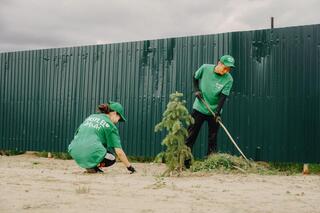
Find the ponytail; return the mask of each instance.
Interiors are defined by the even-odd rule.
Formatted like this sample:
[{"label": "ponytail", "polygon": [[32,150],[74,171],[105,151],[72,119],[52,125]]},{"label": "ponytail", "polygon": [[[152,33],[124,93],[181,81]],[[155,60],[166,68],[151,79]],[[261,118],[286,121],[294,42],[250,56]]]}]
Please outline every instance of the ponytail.
[{"label": "ponytail", "polygon": [[109,114],[109,113],[111,110],[108,104],[106,103],[98,105],[97,112],[102,113]]}]

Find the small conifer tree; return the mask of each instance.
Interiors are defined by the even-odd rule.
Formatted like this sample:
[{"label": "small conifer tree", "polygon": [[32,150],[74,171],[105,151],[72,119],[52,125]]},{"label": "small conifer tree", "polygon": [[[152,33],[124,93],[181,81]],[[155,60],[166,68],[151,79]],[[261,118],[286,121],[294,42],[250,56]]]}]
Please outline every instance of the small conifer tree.
[{"label": "small conifer tree", "polygon": [[180,172],[185,168],[184,163],[185,160],[189,159],[193,160],[193,157],[190,148],[186,146],[185,141],[189,131],[184,127],[189,125],[194,122],[192,117],[185,106],[185,100],[181,101],[182,93],[175,92],[170,95],[170,100],[165,111],[163,115],[162,121],[156,125],[155,130],[156,132],[165,129],[169,132],[168,133],[162,142],[162,145],[166,146],[166,150],[158,155],[159,156],[163,157],[167,167],[165,174],[171,173],[175,171]]}]

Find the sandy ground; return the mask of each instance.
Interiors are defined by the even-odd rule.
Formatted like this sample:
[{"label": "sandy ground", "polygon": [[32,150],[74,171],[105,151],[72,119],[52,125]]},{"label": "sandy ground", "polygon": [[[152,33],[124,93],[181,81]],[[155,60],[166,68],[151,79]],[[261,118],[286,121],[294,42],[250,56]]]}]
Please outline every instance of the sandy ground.
[{"label": "sandy ground", "polygon": [[214,174],[201,176],[173,177],[162,178],[158,175],[165,170],[165,166],[151,163],[134,163],[138,173],[130,175],[120,162],[111,168],[106,169],[104,174],[86,174],[71,160],[63,160],[40,158],[30,154],[25,154],[18,156],[0,156],[0,212],[118,212],[140,212],[144,213],[153,212],[262,212],[320,212],[320,176],[309,175],[283,176],[237,175]]}]

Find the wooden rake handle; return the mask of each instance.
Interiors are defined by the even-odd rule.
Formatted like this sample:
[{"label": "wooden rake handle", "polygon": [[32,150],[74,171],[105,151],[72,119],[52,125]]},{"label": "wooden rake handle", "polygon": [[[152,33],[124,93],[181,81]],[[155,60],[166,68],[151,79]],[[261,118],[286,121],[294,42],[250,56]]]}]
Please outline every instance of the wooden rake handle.
[{"label": "wooden rake handle", "polygon": [[[227,129],[219,119],[218,121],[219,125],[222,127],[229,138],[230,140],[234,145],[246,161],[249,165],[251,165],[250,162],[241,150],[236,143]],[[199,99],[204,103],[206,107],[213,116],[214,117],[216,116],[214,112],[211,109],[206,101],[202,98]]]}]

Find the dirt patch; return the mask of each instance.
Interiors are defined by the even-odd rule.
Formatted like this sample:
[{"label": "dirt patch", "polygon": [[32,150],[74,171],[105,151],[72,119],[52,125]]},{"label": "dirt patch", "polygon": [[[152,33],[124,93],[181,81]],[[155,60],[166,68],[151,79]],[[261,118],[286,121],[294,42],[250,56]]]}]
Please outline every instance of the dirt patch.
[{"label": "dirt patch", "polygon": [[33,153],[16,156],[0,156],[0,212],[124,212],[246,212],[320,212],[319,202],[320,198],[320,175],[305,176],[301,175],[290,176],[231,174],[208,174],[199,176],[193,175],[189,177],[187,172],[181,177],[160,177],[165,169],[165,165],[150,163],[134,163],[134,167],[138,170],[138,173],[130,175],[121,163],[105,170],[105,174],[87,174],[71,160],[60,160],[36,157]]}]

